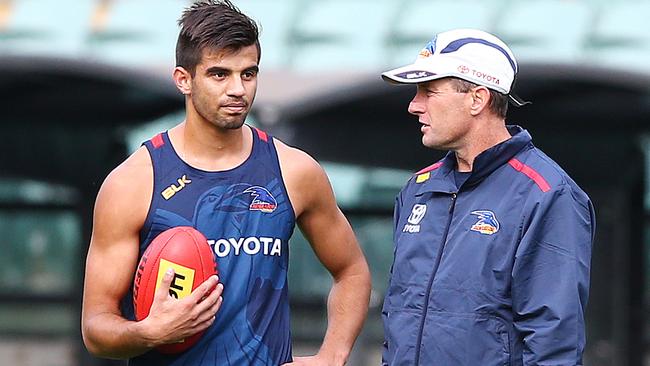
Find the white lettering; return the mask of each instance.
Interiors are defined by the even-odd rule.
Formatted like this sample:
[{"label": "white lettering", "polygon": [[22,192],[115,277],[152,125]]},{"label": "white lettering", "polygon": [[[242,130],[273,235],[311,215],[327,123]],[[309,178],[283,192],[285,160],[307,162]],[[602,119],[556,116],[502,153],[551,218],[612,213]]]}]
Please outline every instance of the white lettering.
[{"label": "white lettering", "polygon": [[406,224],[403,229],[403,232],[414,233],[419,233],[420,231],[420,225],[412,225]]},{"label": "white lettering", "polygon": [[227,240],[223,239],[220,239],[216,241],[214,240],[208,240],[208,244],[212,247],[214,253],[219,257],[224,257],[228,255],[230,251],[230,246]]},{"label": "white lettering", "polygon": [[260,237],[260,241],[263,245],[263,254],[265,255],[269,255],[269,246],[270,244],[273,240],[273,238],[265,237]]},{"label": "white lettering", "polygon": [[[259,253],[260,249],[260,242],[257,238],[253,237],[250,237],[245,239],[244,244],[244,251],[246,254],[253,255]],[[252,248],[251,244],[253,244]]]},{"label": "white lettering", "polygon": [[273,247],[270,254],[272,256],[281,256],[281,240],[278,238],[276,238],[274,242]]},{"label": "white lettering", "polygon": [[235,250],[234,254],[238,256],[239,254],[240,256],[240,252],[244,238],[240,238],[237,240],[236,240],[233,238],[229,238],[228,240],[232,246]]},{"label": "white lettering", "polygon": [[233,255],[238,256],[243,253],[250,255],[256,255],[260,254],[272,256],[282,256],[282,241],[280,238],[260,237],[243,237],[241,238],[236,238],[220,239],[216,240],[212,239],[208,240],[208,243],[217,257],[225,257],[232,253]]}]

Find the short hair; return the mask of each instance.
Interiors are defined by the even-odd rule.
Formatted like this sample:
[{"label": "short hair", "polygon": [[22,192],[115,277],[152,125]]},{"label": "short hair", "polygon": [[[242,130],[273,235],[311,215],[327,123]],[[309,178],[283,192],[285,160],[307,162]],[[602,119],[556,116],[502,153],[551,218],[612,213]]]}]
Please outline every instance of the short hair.
[{"label": "short hair", "polygon": [[[496,91],[492,89],[488,88],[490,95],[490,102],[488,106],[489,110],[490,110],[499,117],[505,119],[507,114],[508,106],[508,99],[509,99],[507,95]],[[457,92],[461,92],[465,93],[480,85],[463,79],[453,77],[449,79],[451,79]]]},{"label": "short hair", "polygon": [[176,65],[184,68],[194,75],[196,67],[201,60],[204,49],[237,51],[245,47],[253,45],[257,47],[259,64],[261,56],[261,49],[259,41],[259,30],[256,23],[242,12],[228,0],[202,0],[195,3],[185,10],[178,22],[181,27],[176,46]]}]

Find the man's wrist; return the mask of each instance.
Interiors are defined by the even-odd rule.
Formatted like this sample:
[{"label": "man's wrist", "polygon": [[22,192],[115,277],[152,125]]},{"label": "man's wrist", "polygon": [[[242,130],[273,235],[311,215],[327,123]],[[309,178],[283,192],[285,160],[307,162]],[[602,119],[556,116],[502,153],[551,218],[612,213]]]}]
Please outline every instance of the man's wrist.
[{"label": "man's wrist", "polygon": [[349,356],[349,352],[330,350],[321,349],[318,353],[319,356],[328,361],[328,365],[342,366],[346,364]]},{"label": "man's wrist", "polygon": [[141,342],[141,346],[145,347],[150,349],[158,346],[159,338],[153,334],[152,330],[147,321],[147,319],[143,319],[142,321],[135,321],[130,324],[132,332],[136,338]]}]

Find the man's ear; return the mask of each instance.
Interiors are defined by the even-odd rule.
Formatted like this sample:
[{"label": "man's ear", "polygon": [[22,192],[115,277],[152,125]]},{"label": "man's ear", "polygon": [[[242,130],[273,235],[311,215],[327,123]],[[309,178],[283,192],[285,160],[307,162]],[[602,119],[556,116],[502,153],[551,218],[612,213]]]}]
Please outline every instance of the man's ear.
[{"label": "man's ear", "polygon": [[172,75],[176,86],[181,93],[185,95],[191,94],[191,90],[192,78],[191,74],[184,68],[180,66],[176,66],[174,70]]},{"label": "man's ear", "polygon": [[489,89],[483,86],[478,86],[480,87],[473,88],[470,92],[472,99],[471,111],[469,112],[474,116],[479,114],[486,108],[487,108],[490,102],[491,95]]}]

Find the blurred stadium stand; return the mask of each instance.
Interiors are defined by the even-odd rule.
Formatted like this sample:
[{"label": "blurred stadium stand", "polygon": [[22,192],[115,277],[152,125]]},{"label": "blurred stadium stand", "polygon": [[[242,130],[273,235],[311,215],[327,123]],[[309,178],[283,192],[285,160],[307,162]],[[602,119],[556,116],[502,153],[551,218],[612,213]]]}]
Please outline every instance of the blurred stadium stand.
[{"label": "blurred stadium stand", "polygon": [[308,3],[293,27],[290,40],[292,44],[290,66],[300,71],[311,71],[351,68],[362,69],[375,69],[384,65],[387,58],[386,48],[384,43],[387,38],[389,27],[393,19],[398,2],[387,0],[329,0],[327,1],[313,1]]},{"label": "blurred stadium stand", "polygon": [[97,1],[94,22],[86,40],[86,48],[83,53],[93,59],[105,62],[130,65],[134,64],[147,65],[159,63],[166,66],[174,59],[176,39],[178,35],[176,23],[182,11],[188,4],[182,1],[134,0],[111,1]]},{"label": "blurred stadium stand", "polygon": [[576,62],[580,60],[583,55],[584,46],[592,25],[595,9],[592,3],[581,1],[551,0],[514,1],[499,13],[494,30],[496,34],[500,35],[507,44],[512,47],[518,61],[559,61]]},{"label": "blurred stadium stand", "polygon": [[[474,27],[493,32],[508,42],[521,60],[600,64],[645,70],[650,69],[650,37],[644,29],[650,13],[650,2],[643,0],[623,0],[612,2],[596,0],[286,0],[240,0],[234,2],[260,23],[263,51],[262,66],[268,69],[308,72],[341,69],[356,71],[375,70],[410,61],[435,33],[452,28]],[[106,62],[164,70],[173,66],[174,47],[178,29],[176,22],[183,8],[193,3],[185,0],[0,0],[0,50],[4,54],[39,54],[100,60]]]},{"label": "blurred stadium stand", "polygon": [[42,54],[62,56],[69,55],[81,55],[84,51],[84,42],[89,29],[94,3],[87,0],[22,0],[18,1],[2,0],[0,4],[0,51],[4,54]]},{"label": "blurred stadium stand", "polygon": [[[37,366],[113,365],[122,363],[92,359],[80,348],[78,322],[80,283],[92,201],[98,185],[108,169],[152,133],[177,123],[182,102],[170,84],[159,84],[160,79],[167,79],[174,64],[174,51],[181,10],[192,4],[192,0],[0,0],[0,67],[37,76],[27,82],[5,74],[1,120],[12,127],[4,132],[41,146],[55,141],[56,150],[39,152],[38,159],[44,166],[41,177],[6,176],[0,172],[0,295],[13,294],[0,303],[0,365]],[[262,71],[256,114],[248,121],[254,125],[256,117],[272,129],[280,116],[294,118],[318,102],[311,100],[278,114],[263,101],[297,101],[315,90],[332,89],[381,70],[413,61],[419,50],[438,32],[459,27],[476,27],[495,33],[509,43],[522,64],[545,62],[572,66],[611,67],[615,70],[650,73],[650,0],[232,0],[261,25]],[[352,223],[374,271],[371,315],[349,364],[355,366],[378,365],[382,329],[378,313],[386,283],[386,274],[392,260],[391,215],[394,195],[409,175],[411,167],[370,167],[331,161],[322,163],[331,178],[339,201]],[[292,242],[291,289],[295,302],[292,319],[298,352],[308,352],[317,347],[326,319],[322,316],[330,280],[297,230]],[[619,347],[633,337],[618,321],[629,322],[633,315],[611,318],[611,308],[625,307],[635,295],[620,287],[614,293],[596,292],[592,300],[609,305],[594,308],[608,321],[591,327],[591,333],[604,339],[594,346],[589,356],[596,365],[608,365],[601,360],[621,359],[613,365],[640,366]],[[580,95],[606,102],[592,85],[551,80],[546,84],[540,82],[531,93],[559,98],[566,93],[572,98],[556,108],[578,114]],[[318,103],[335,105],[330,119],[344,111],[367,111],[357,118],[379,119],[370,102],[343,106],[342,100],[352,97],[348,88]],[[34,125],[40,132],[34,137],[19,127],[24,109],[56,111]],[[57,64],[38,63],[29,57],[50,57],[71,60],[75,72],[68,73]],[[628,219],[650,234],[650,194],[645,196],[645,217]],[[79,66],[74,61],[87,61],[127,67],[132,73]],[[5,145],[0,161],[10,154],[26,158],[33,151],[26,146]],[[603,263],[612,258],[617,268],[628,266],[625,252],[601,253]],[[611,89],[631,100],[641,88],[615,85]],[[650,316],[650,270],[645,269],[645,314]],[[650,132],[637,137],[649,162]],[[608,221],[621,212],[614,203],[598,217]],[[612,237],[618,238],[635,235],[611,224]],[[599,277],[598,281],[626,282],[621,274]],[[71,102],[62,96],[75,95],[75,111],[58,107]],[[603,117],[616,122],[620,115],[607,108]],[[630,194],[622,191],[598,193],[605,198]],[[544,131],[551,136],[564,130],[556,125]],[[296,121],[319,120],[324,111]],[[65,159],[74,159],[77,165],[64,169]],[[73,121],[69,130],[56,129],[66,121]],[[16,56],[11,68],[1,59]],[[647,353],[648,338],[641,349],[631,352]],[[648,244],[642,259],[650,263]],[[633,99],[634,103],[646,105],[650,100]],[[584,141],[586,154],[595,147]],[[578,90],[570,94],[556,85]],[[45,72],[49,67],[57,71],[57,76]],[[627,201],[620,206],[637,206]],[[616,132],[629,132],[626,126]]]},{"label": "blurred stadium stand", "polygon": [[587,56],[592,62],[605,65],[629,67],[648,70],[650,66],[650,34],[647,30],[650,17],[650,1],[627,1],[625,2],[614,2],[602,6],[594,24],[591,35]]},{"label": "blurred stadium stand", "polygon": [[263,49],[260,68],[281,68],[288,64],[290,59],[289,36],[293,25],[303,6],[299,0],[270,1],[266,0],[242,0],[235,2],[240,9],[253,18],[257,20],[261,30],[260,42]]},{"label": "blurred stadium stand", "polygon": [[475,28],[487,30],[493,29],[494,14],[498,11],[502,5],[493,1],[467,0],[442,0],[438,1],[422,0],[411,0],[403,4],[395,19],[390,36],[388,41],[391,47],[389,57],[392,65],[399,65],[412,62],[420,49],[437,33],[454,28]]}]

